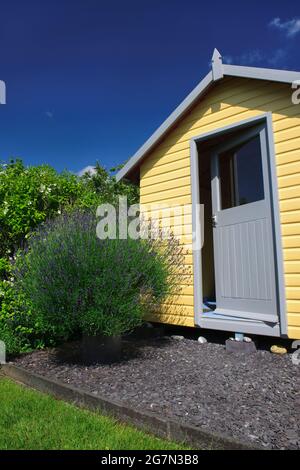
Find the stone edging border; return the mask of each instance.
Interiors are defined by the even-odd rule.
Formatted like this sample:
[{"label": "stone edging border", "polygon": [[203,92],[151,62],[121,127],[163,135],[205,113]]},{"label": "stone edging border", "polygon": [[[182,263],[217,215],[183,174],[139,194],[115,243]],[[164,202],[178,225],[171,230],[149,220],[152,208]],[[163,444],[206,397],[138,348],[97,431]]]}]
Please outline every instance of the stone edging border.
[{"label": "stone edging border", "polygon": [[196,449],[229,450],[258,450],[263,448],[252,445],[244,444],[227,437],[205,431],[190,425],[185,424],[147,412],[134,409],[125,405],[120,402],[114,401],[102,396],[96,396],[90,393],[55,380],[38,375],[24,368],[10,364],[0,365],[0,374],[1,374],[39,391],[49,394],[54,397],[93,411],[98,410],[103,414],[114,418],[124,423],[134,426],[139,429],[150,433],[156,436],[180,443],[184,443]]}]

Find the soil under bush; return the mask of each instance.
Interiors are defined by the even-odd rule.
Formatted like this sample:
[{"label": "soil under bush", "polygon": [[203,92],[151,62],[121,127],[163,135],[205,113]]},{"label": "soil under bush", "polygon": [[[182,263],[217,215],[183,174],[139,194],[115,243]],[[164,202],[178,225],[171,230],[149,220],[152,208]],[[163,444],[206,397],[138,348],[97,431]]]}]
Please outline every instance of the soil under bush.
[{"label": "soil under bush", "polygon": [[174,418],[233,438],[245,443],[255,443],[266,447],[288,449],[300,449],[300,366],[293,365],[290,354],[278,356],[262,349],[248,356],[240,356],[226,352],[223,344],[213,343],[200,344],[192,339],[177,340],[165,337],[140,341],[132,340],[123,342],[123,358],[121,362],[109,365],[92,365],[87,367],[77,362],[79,343],[70,343],[62,348],[39,351],[18,358],[13,362],[39,374],[56,379],[93,393],[122,401],[131,406]]}]

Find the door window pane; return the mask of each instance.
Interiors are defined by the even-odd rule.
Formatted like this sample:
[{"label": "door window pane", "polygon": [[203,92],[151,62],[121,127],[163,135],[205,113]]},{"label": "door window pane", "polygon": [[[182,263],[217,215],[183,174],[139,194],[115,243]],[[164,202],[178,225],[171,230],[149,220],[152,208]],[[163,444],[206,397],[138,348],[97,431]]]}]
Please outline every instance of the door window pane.
[{"label": "door window pane", "polygon": [[250,203],[264,199],[263,175],[261,149],[259,136],[256,137],[246,142],[241,145],[219,155],[220,178],[221,190],[221,208],[225,209]]}]

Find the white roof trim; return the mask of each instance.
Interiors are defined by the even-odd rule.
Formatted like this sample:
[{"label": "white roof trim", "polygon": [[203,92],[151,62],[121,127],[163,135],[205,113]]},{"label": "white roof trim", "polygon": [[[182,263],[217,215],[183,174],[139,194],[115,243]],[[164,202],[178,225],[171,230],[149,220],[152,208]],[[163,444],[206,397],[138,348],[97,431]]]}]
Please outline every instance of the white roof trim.
[{"label": "white roof trim", "polygon": [[220,53],[215,48],[212,60],[212,70],[205,77],[192,91],[170,115],[152,135],[127,162],[121,170],[117,173],[116,178],[118,181],[125,177],[129,172],[135,168],[145,155],[166,133],[183,115],[207,90],[214,82],[226,76],[245,78],[250,78],[292,84],[295,80],[300,80],[300,72],[262,68],[240,66],[223,64]]},{"label": "white roof trim", "polygon": [[223,64],[223,70],[224,76],[230,76],[244,78],[262,79],[263,80],[279,82],[286,83],[291,83],[300,78],[300,72],[292,71],[280,70],[264,68],[250,67]]}]

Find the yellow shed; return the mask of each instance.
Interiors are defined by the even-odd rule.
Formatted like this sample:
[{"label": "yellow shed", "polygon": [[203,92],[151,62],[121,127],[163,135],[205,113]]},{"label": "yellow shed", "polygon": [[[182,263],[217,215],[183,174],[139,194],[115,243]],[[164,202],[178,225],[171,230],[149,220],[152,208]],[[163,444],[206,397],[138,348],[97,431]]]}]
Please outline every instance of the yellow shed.
[{"label": "yellow shed", "polygon": [[175,301],[164,305],[152,320],[164,323],[246,333],[295,338],[300,338],[300,88],[300,73],[288,71],[223,64],[219,52],[214,50],[211,70],[117,174],[117,180],[125,178],[140,182],[140,205],[155,211],[161,221],[167,218],[171,221],[171,227],[186,249],[185,261],[191,272]]}]

